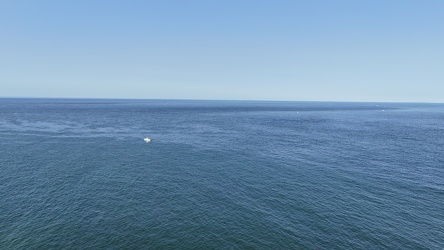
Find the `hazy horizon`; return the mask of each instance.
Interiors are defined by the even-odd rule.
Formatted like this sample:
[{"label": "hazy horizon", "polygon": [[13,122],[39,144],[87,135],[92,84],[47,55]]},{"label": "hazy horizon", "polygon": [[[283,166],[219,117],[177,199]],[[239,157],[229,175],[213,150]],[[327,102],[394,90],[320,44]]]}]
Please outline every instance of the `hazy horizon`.
[{"label": "hazy horizon", "polygon": [[105,100],[128,101],[190,101],[199,101],[206,102],[204,101],[213,102],[273,102],[304,103],[364,103],[387,104],[396,104],[394,103],[403,104],[444,104],[444,102],[423,102],[419,101],[415,102],[393,101],[343,101],[321,100],[284,100],[262,99],[184,99],[174,98],[176,99],[164,98],[112,98],[105,97],[101,98],[93,97],[16,97],[0,96],[0,99],[38,99],[61,100]]}]

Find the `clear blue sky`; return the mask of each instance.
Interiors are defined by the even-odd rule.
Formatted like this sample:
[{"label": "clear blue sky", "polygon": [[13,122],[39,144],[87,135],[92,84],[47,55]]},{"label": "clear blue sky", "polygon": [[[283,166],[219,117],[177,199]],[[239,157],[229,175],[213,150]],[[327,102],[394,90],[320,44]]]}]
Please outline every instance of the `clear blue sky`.
[{"label": "clear blue sky", "polygon": [[154,1],[70,0],[63,1],[5,0],[0,2],[0,96],[9,97],[147,98],[200,99],[224,99],[352,101],[383,101],[444,102],[444,0],[324,0],[268,0],[158,0]]}]

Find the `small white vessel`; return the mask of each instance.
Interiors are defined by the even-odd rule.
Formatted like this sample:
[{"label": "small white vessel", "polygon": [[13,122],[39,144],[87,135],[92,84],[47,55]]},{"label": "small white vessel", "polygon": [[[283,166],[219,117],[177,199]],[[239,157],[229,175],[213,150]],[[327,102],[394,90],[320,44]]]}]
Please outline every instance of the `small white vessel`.
[{"label": "small white vessel", "polygon": [[152,139],[147,137],[148,138],[144,138],[144,141],[147,143],[151,142]]}]

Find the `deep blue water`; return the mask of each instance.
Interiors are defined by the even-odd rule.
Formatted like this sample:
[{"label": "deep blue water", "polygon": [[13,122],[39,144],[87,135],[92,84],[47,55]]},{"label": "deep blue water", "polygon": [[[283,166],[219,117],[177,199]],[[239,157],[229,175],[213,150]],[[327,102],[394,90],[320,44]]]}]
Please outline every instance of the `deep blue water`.
[{"label": "deep blue water", "polygon": [[[135,100],[0,99],[0,249],[214,249],[444,249],[444,104],[282,102],[259,102]],[[149,145],[142,140],[146,135],[154,139]]]}]

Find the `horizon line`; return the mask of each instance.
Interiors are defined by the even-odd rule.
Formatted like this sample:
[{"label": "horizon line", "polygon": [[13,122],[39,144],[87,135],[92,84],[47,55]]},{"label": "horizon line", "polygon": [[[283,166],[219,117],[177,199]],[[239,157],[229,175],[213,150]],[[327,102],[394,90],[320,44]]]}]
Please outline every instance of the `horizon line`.
[{"label": "horizon line", "polygon": [[350,101],[328,100],[284,100],[262,99],[204,99],[182,98],[127,98],[115,97],[117,98],[109,97],[28,97],[6,96],[0,96],[0,99],[62,99],[85,100],[157,100],[162,101],[160,100],[181,101],[236,101],[249,102],[247,101],[256,102],[322,102],[345,103],[407,103],[430,104],[444,104],[444,102],[438,102],[416,101]]}]

